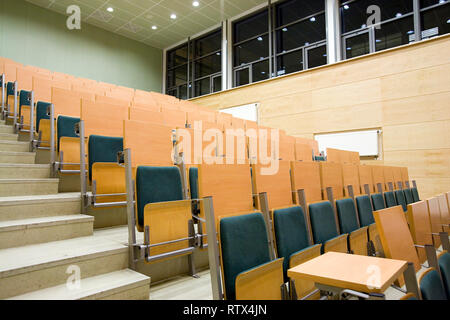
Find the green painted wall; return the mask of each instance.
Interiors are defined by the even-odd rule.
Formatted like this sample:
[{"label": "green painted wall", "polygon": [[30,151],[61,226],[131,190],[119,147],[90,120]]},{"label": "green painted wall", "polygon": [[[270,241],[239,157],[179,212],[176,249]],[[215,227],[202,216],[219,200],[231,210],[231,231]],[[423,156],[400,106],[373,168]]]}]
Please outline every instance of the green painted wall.
[{"label": "green painted wall", "polygon": [[22,0],[0,0],[0,56],[12,59],[23,64],[36,66],[81,77],[102,81],[133,88],[160,92],[162,88],[162,50],[143,44],[82,22],[81,30],[67,30],[66,25],[66,16],[57,13],[34,5]]}]

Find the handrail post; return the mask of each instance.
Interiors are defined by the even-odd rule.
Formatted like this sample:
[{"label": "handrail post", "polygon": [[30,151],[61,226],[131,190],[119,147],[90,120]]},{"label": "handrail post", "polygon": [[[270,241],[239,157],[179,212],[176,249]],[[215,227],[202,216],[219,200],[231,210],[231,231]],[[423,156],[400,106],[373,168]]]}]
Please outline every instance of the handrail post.
[{"label": "handrail post", "polygon": [[136,268],[136,259],[135,255],[136,245],[136,230],[135,226],[136,224],[135,215],[134,192],[134,186],[132,172],[131,149],[125,149],[124,152],[125,172],[126,180],[127,202],[127,216],[128,234],[129,256],[129,265],[130,269],[135,270]]},{"label": "handrail post", "polygon": [[30,98],[30,125],[29,129],[30,129],[29,135],[30,147],[30,151],[33,152],[34,150],[33,142],[34,140],[34,130],[35,132],[34,125],[34,118],[35,114],[34,105],[34,100],[35,98],[34,91],[31,91]]}]

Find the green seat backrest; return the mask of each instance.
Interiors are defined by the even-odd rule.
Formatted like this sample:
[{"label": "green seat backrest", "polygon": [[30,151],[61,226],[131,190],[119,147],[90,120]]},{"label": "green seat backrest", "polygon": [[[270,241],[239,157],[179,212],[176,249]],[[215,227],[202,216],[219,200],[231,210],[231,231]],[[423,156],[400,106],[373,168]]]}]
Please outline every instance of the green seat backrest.
[{"label": "green seat backrest", "polygon": [[420,282],[420,289],[422,296],[423,300],[447,300],[446,294],[443,287],[440,276],[436,270],[432,270],[423,277]]},{"label": "green seat backrest", "polygon": [[182,184],[180,171],[178,167],[158,167],[138,166],[136,174],[136,195],[138,218],[138,222],[141,227],[144,223],[144,209],[146,205],[150,203],[167,202],[183,200]]},{"label": "green seat backrest", "polygon": [[450,253],[446,252],[439,259],[439,266],[441,273],[444,286],[447,296],[448,299],[450,299]]},{"label": "green seat backrest", "polygon": [[63,137],[74,137],[74,138],[78,137],[75,132],[75,125],[80,122],[80,118],[69,117],[59,115],[57,121],[57,149],[59,152],[60,146],[60,139]]},{"label": "green seat backrest", "polygon": [[14,96],[14,82],[8,82],[7,84],[7,88],[6,93],[7,97],[12,96],[10,95]]},{"label": "green seat backrest", "polygon": [[30,106],[30,102],[32,102],[28,99],[30,92],[30,91],[21,90],[20,92],[19,99],[19,106]]},{"label": "green seat backrest", "polygon": [[189,179],[190,189],[191,199],[198,199],[198,168],[194,167],[190,168],[189,169]]},{"label": "green seat backrest", "polygon": [[39,132],[39,123],[41,119],[50,119],[50,117],[47,113],[47,109],[51,106],[51,103],[44,102],[38,101],[36,107],[36,132]]},{"label": "green seat backrest", "polygon": [[413,196],[414,202],[418,202],[421,201],[419,196],[418,189],[414,187],[410,189],[412,190],[411,191]]},{"label": "green seat backrest", "polygon": [[322,156],[315,156],[314,159],[314,161],[323,162],[325,161],[325,158]]},{"label": "green seat backrest", "polygon": [[123,151],[123,138],[119,137],[110,137],[94,135],[89,136],[88,149],[88,156],[89,172],[89,176],[90,182],[92,179],[92,168],[93,164],[98,162],[103,163],[112,163],[117,162],[117,153]]},{"label": "green seat backrest", "polygon": [[356,210],[353,199],[349,198],[347,199],[336,200],[336,206],[337,210],[340,229],[341,233],[350,233],[358,229],[359,229],[358,223],[356,215]]},{"label": "green seat backrest", "polygon": [[375,211],[381,210],[386,208],[383,196],[381,193],[377,193],[379,194],[372,194],[371,197],[372,197],[373,209]]},{"label": "green seat backrest", "polygon": [[396,201],[394,192],[390,191],[389,192],[385,192],[384,195],[386,203],[387,208],[394,207],[398,205],[397,201]]},{"label": "green seat backrest", "polygon": [[395,193],[395,197],[398,204],[402,206],[404,212],[408,211],[407,210],[407,206],[406,201],[403,190],[396,190]]},{"label": "green seat backrest", "polygon": [[265,222],[261,213],[254,213],[250,214],[224,218],[220,220],[220,242],[222,258],[226,297],[229,300],[235,300],[235,284],[237,276],[241,273],[270,262],[270,258],[268,244]]},{"label": "green seat backrest", "polygon": [[361,226],[363,227],[371,225],[375,223],[373,215],[373,211],[371,203],[369,196],[365,195],[366,196],[360,196],[356,197],[356,202]]},{"label": "green seat backrest", "polygon": [[406,202],[407,205],[410,204],[414,203],[414,200],[411,189],[403,189]]},{"label": "green seat backrest", "polygon": [[285,283],[288,281],[287,272],[289,265],[290,257],[294,254],[308,247],[309,243],[308,231],[306,226],[304,213],[302,208],[298,206],[294,206],[284,209],[274,210],[273,215],[274,232],[275,236],[278,256],[284,258],[283,266]]},{"label": "green seat backrest", "polygon": [[323,252],[325,242],[338,236],[337,228],[333,209],[332,205],[328,200],[323,202],[315,203],[309,205],[310,220],[314,242],[316,244],[322,244],[322,250]]}]

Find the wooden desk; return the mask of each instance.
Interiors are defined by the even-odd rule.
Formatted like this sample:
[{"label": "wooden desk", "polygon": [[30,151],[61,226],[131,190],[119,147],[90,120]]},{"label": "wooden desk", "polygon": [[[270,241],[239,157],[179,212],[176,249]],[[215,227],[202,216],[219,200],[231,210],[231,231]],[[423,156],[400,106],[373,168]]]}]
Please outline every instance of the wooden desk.
[{"label": "wooden desk", "polygon": [[[346,254],[335,252],[329,252],[320,256],[298,266],[288,270],[288,276],[293,277],[302,278],[313,281],[317,284],[332,287],[352,290],[364,293],[382,293],[386,291],[390,285],[402,275],[408,266],[406,261],[388,259],[356,255]],[[377,266],[381,272],[379,275],[379,282],[370,281],[376,274]],[[367,286],[370,282],[371,287]]]}]

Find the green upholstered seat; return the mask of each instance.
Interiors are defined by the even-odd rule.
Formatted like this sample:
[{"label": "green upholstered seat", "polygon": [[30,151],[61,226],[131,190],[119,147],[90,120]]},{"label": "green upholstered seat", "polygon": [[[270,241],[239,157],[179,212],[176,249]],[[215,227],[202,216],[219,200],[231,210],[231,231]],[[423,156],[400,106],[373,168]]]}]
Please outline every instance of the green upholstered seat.
[{"label": "green upholstered seat", "polygon": [[269,253],[268,241],[264,219],[261,213],[250,214],[224,218],[220,220],[220,241],[226,297],[229,300],[235,300],[235,283],[238,275],[244,272],[265,264],[271,261]]},{"label": "green upholstered seat", "polygon": [[38,101],[36,105],[36,132],[39,132],[39,128],[40,120],[43,119],[50,119],[50,117],[47,113],[47,109],[52,105],[50,103]]},{"label": "green upholstered seat", "polygon": [[117,162],[117,153],[123,151],[123,138],[119,137],[110,137],[94,135],[89,136],[88,149],[89,178],[90,182],[92,179],[92,168],[93,164],[97,162],[106,163],[112,163]]},{"label": "green upholstered seat", "polygon": [[182,184],[180,171],[178,167],[155,167],[141,166],[137,168],[136,177],[136,195],[138,218],[138,222],[141,227],[144,223],[144,209],[147,204],[152,203],[176,201],[183,200]]},{"label": "green upholstered seat", "polygon": [[360,223],[362,227],[369,226],[375,223],[373,215],[373,211],[371,203],[369,196],[365,195],[366,196],[360,196],[356,197],[357,210],[358,212]]},{"label": "green upholstered seat", "polygon": [[446,252],[440,257],[438,261],[440,270],[441,273],[444,286],[447,296],[448,299],[450,299],[450,253]]},{"label": "green upholstered seat", "polygon": [[314,161],[323,162],[325,161],[325,157],[321,156],[315,156],[314,159]]},{"label": "green upholstered seat", "polygon": [[423,277],[419,283],[422,296],[423,300],[447,300],[446,294],[440,278],[439,274],[436,270],[432,270]]},{"label": "green upholstered seat", "polygon": [[395,193],[395,197],[398,204],[402,206],[404,212],[408,211],[407,210],[407,206],[406,201],[403,190],[397,190],[393,193]]},{"label": "green upholstered seat", "polygon": [[396,200],[394,192],[390,191],[389,192],[385,192],[384,195],[386,203],[387,208],[394,207],[398,205],[398,204]]},{"label": "green upholstered seat", "polygon": [[310,219],[312,232],[315,244],[322,244],[322,254],[324,251],[324,244],[328,241],[338,236],[337,228],[333,209],[332,204],[328,201],[311,204],[309,206]]},{"label": "green upholstered seat", "polygon": [[414,200],[411,189],[407,188],[409,189],[404,189],[403,192],[404,192],[405,200],[407,205],[410,204],[414,203]]},{"label": "green upholstered seat", "polygon": [[276,243],[278,256],[284,258],[283,267],[285,283],[288,281],[287,272],[289,265],[290,257],[309,246],[309,240],[307,227],[305,221],[304,213],[302,208],[298,206],[294,206],[292,207],[278,210],[274,210],[273,215],[274,232]]},{"label": "green upholstered seat", "polygon": [[198,199],[198,168],[192,167],[193,168],[189,168],[189,181],[190,189],[191,199]]},{"label": "green upholstered seat", "polygon": [[337,210],[340,229],[341,233],[350,233],[354,231],[359,229],[358,223],[356,215],[356,210],[353,199],[347,198],[349,199],[342,199],[336,201],[336,206]]},{"label": "green upholstered seat", "polygon": [[6,95],[7,97],[12,96],[14,96],[14,82],[8,82],[7,85]]},{"label": "green upholstered seat", "polygon": [[413,196],[414,202],[418,202],[421,201],[419,196],[418,189],[414,187],[410,189],[412,190],[411,191]]},{"label": "green upholstered seat", "polygon": [[376,211],[381,210],[386,208],[383,196],[381,193],[377,193],[379,194],[373,194],[371,195],[373,206],[373,210]]},{"label": "green upholstered seat", "polygon": [[80,122],[80,118],[69,117],[65,116],[58,116],[57,123],[57,149],[59,152],[60,146],[60,139],[63,137],[71,137],[75,138],[78,137],[75,132],[75,125]]},{"label": "green upholstered seat", "polygon": [[20,103],[18,104],[21,106],[30,106],[30,100],[28,99],[30,92],[31,91],[21,90],[20,92],[19,99]]}]

